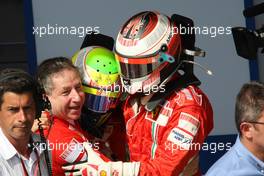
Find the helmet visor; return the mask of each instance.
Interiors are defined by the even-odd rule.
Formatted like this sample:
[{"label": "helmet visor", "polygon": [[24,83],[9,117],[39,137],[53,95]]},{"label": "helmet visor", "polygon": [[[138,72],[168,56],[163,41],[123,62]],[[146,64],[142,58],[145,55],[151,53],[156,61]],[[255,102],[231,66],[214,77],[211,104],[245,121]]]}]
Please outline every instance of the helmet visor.
[{"label": "helmet visor", "polygon": [[132,64],[124,63],[120,62],[120,71],[122,76],[126,78],[131,79],[140,78],[145,76],[151,73],[160,65],[159,63],[143,64]]},{"label": "helmet visor", "polygon": [[174,57],[163,52],[160,52],[160,53],[154,56],[145,57],[141,58],[128,58],[124,56],[120,56],[119,54],[116,54],[116,57],[119,62],[119,66],[121,75],[125,78],[130,79],[140,78],[146,76],[159,68],[161,64],[162,64],[166,62],[168,63],[172,63],[176,60],[175,59]]},{"label": "helmet visor", "polygon": [[91,94],[86,94],[86,97],[84,106],[88,109],[94,112],[102,113],[106,113],[108,110],[114,108],[117,104],[117,99],[109,97],[93,95]]},{"label": "helmet visor", "polygon": [[84,106],[88,109],[95,112],[104,113],[108,111],[110,109],[115,108],[118,103],[119,92],[115,92],[107,91],[100,89],[100,90],[95,88],[89,87],[84,86],[84,91],[86,94]]},{"label": "helmet visor", "polygon": [[137,58],[131,58],[117,54],[116,53],[116,58],[119,62],[119,70],[122,76],[128,79],[132,79],[139,78],[143,77],[151,73],[160,66],[160,62],[158,62],[159,55],[149,56]]}]

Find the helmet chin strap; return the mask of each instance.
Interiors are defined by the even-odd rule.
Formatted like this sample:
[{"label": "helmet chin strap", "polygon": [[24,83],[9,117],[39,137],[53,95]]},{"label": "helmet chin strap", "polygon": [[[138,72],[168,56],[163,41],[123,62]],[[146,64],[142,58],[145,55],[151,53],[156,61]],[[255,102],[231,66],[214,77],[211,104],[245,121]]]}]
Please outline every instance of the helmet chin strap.
[{"label": "helmet chin strap", "polygon": [[146,105],[152,97],[154,94],[155,93],[151,93],[151,94],[141,97],[140,102],[142,105]]}]

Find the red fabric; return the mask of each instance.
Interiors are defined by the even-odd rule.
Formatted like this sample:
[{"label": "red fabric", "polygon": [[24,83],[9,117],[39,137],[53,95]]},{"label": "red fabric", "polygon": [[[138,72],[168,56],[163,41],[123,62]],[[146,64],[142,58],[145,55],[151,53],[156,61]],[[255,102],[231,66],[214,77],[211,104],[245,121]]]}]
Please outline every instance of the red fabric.
[{"label": "red fabric", "polygon": [[[54,117],[54,120],[52,125],[49,131],[47,130],[44,131],[48,141],[50,147],[52,158],[51,156],[52,163],[53,175],[60,176],[60,175],[64,175],[64,173],[61,167],[65,164],[81,161],[86,160],[87,156],[85,151],[78,148],[78,146],[82,144],[84,142],[88,142],[87,138],[87,135],[82,135],[86,133],[79,127],[78,123],[74,123],[74,120],[70,123],[67,121],[60,118]],[[101,156],[105,161],[109,161],[109,159],[108,159],[102,155]],[[68,148],[66,147],[64,146],[68,146]]]},{"label": "red fabric", "polygon": [[[213,113],[211,105],[205,94],[197,87],[193,86],[190,86],[178,92],[173,92],[166,100],[163,104],[156,108],[156,114],[152,112],[148,112],[143,105],[139,106],[138,114],[135,113],[132,107],[133,102],[135,98],[131,97],[124,103],[124,112],[130,156],[131,161],[141,161],[140,172],[141,176],[150,175],[161,176],[159,175],[174,176],[179,175],[192,157],[198,153],[199,148],[192,147],[188,150],[180,149],[181,144],[176,143],[180,141],[187,143],[191,141],[185,139],[192,139],[192,143],[199,143],[201,147],[204,140],[212,129],[213,127]],[[157,124],[155,129],[154,125],[158,117],[162,114],[168,117],[168,123],[164,126]],[[154,138],[156,139],[157,149],[156,147],[155,155],[151,155],[151,150],[152,152]],[[186,119],[188,119],[186,128],[182,129],[182,124],[186,123]],[[173,140],[169,140],[168,135],[173,136]],[[156,132],[156,136],[154,137],[154,131]]]}]

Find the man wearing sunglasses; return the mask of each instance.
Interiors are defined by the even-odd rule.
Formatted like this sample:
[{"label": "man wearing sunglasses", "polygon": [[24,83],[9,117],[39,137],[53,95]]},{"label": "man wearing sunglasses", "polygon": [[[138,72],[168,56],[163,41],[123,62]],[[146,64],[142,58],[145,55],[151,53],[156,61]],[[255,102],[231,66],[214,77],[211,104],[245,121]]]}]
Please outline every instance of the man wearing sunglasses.
[{"label": "man wearing sunglasses", "polygon": [[207,173],[207,176],[233,175],[238,176],[260,175],[264,175],[264,85],[260,83],[254,82],[244,84],[237,96],[236,102],[235,115],[235,119],[236,125],[239,135],[233,147],[221,158],[211,167]]}]

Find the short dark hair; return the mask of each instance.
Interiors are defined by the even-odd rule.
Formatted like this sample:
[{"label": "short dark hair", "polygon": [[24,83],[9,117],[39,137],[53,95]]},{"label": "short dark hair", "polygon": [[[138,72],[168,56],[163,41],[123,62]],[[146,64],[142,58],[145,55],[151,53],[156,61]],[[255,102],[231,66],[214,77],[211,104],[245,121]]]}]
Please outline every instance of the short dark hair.
[{"label": "short dark hair", "polygon": [[3,102],[3,95],[7,92],[12,92],[17,94],[21,94],[27,92],[32,92],[33,97],[37,108],[37,104],[39,103],[39,97],[38,86],[37,82],[31,75],[24,71],[19,69],[9,68],[8,68],[0,71],[0,110]]},{"label": "short dark hair", "polygon": [[240,124],[243,122],[257,121],[260,117],[262,112],[264,109],[264,84],[257,82],[253,82],[247,83],[243,85],[240,91],[237,96],[236,100],[235,113],[235,120],[237,129],[241,135],[240,127]]},{"label": "short dark hair", "polygon": [[[48,94],[51,93],[53,86],[51,79],[53,75],[60,72],[64,70],[71,70],[75,71],[79,76],[80,74],[78,70],[73,64],[70,59],[69,59],[65,57],[53,57],[55,58],[50,58],[45,60],[39,65],[37,73],[37,79],[42,88],[44,92]],[[81,76],[80,77],[81,79]]]}]

